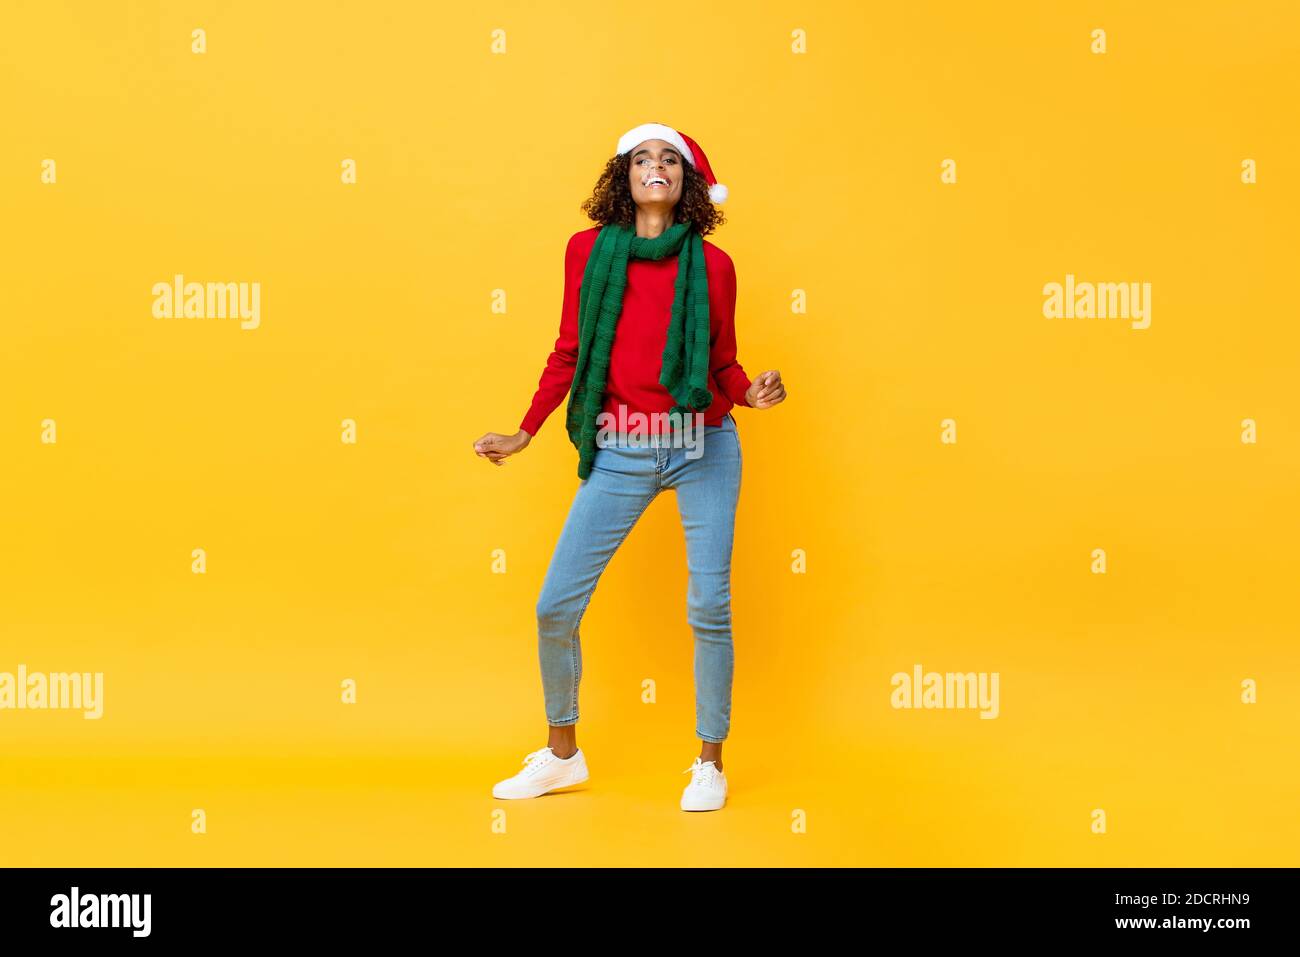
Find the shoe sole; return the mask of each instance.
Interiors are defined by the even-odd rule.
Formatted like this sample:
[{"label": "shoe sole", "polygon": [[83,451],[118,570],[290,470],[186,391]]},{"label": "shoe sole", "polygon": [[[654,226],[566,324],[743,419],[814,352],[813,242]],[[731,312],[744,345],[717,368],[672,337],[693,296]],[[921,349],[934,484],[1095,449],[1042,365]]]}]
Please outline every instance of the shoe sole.
[{"label": "shoe sole", "polygon": [[587,782],[589,778],[589,772],[584,769],[579,777],[569,780],[555,783],[533,793],[505,795],[497,794],[494,788],[493,797],[501,800],[524,799],[531,799],[566,788],[571,787]]},{"label": "shoe sole", "polygon": [[722,809],[726,802],[725,797],[720,804],[698,805],[683,802],[680,808],[684,811],[709,811]]}]

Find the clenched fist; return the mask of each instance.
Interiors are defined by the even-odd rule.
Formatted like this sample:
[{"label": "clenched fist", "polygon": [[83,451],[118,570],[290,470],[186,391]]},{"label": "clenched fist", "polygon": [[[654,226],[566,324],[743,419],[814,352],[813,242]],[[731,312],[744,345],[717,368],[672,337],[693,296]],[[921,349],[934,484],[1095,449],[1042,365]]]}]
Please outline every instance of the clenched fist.
[{"label": "clenched fist", "polygon": [[514,436],[508,436],[492,432],[487,433],[474,443],[474,450],[477,455],[487,459],[499,466],[503,464],[505,458],[522,450],[530,443],[532,436],[527,432],[521,429]]},{"label": "clenched fist", "polygon": [[767,409],[783,401],[786,397],[786,392],[779,371],[771,370],[762,373],[751,381],[751,385],[745,396],[746,402],[749,406],[758,409]]}]

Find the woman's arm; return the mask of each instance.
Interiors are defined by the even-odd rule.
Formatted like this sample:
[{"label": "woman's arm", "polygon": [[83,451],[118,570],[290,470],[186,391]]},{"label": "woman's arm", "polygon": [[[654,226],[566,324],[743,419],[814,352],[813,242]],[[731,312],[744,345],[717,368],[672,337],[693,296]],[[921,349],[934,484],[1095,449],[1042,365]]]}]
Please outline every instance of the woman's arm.
[{"label": "woman's arm", "polygon": [[715,332],[710,346],[710,369],[715,381],[726,397],[735,405],[748,405],[746,394],[752,382],[737,359],[737,347],[735,327],[735,312],[737,296],[737,287],[734,263],[725,252],[719,257],[719,266],[714,277],[710,277],[710,311]]},{"label": "woman's arm", "polygon": [[564,272],[565,277],[559,333],[541,376],[530,406],[519,427],[534,437],[546,419],[569,393],[578,357],[579,339],[579,295],[585,264],[581,247],[581,232],[571,236],[566,248]]}]

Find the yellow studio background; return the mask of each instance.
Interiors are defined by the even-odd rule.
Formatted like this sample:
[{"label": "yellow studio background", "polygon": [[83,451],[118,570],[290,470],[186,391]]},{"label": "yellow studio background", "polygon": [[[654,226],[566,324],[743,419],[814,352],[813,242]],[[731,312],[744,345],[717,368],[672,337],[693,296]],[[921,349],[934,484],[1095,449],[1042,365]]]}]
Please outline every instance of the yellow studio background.
[{"label": "yellow studio background", "polygon": [[[1289,3],[717,3],[663,12],[605,3],[7,2],[0,17],[0,195],[6,308],[0,369],[4,501],[0,670],[103,672],[104,714],[0,709],[0,865],[814,864],[825,865],[1294,865],[1298,850],[1296,568],[1300,345],[1295,295],[1300,9]],[[656,500],[608,568],[583,621],[582,745],[593,770],[587,789],[531,801],[494,801],[489,788],[546,741],[533,608],[578,478],[560,407],[526,452],[497,469],[471,452],[474,438],[517,428],[558,330],[564,245],[619,133],[652,120],[697,137],[730,195],[716,241],[737,263],[739,357],[749,374],[780,368],[791,397],[772,411],[736,411],[745,462],[733,570],[736,671],[724,812],[681,813],[682,771],[697,753],[684,541],[671,496]],[[891,707],[891,676],[914,669],[1000,675],[1000,713]],[[260,283],[260,322],[153,317],[153,285],[186,280]],[[1043,287],[1078,281],[1151,283],[1151,322],[1045,318]]]}]

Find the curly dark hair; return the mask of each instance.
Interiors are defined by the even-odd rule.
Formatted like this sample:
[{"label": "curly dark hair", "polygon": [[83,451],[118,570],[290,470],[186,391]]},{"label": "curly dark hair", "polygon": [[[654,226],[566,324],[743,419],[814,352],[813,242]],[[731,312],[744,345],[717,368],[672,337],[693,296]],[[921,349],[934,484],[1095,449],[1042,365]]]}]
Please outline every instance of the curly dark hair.
[{"label": "curly dark hair", "polygon": [[[580,207],[594,222],[601,225],[620,224],[630,226],[635,224],[636,205],[632,197],[629,176],[631,158],[630,152],[611,156],[600,176],[592,194]],[[709,198],[709,183],[690,163],[682,162],[683,178],[682,195],[674,209],[674,223],[693,222],[701,236],[705,236],[726,222],[723,212]]]}]

